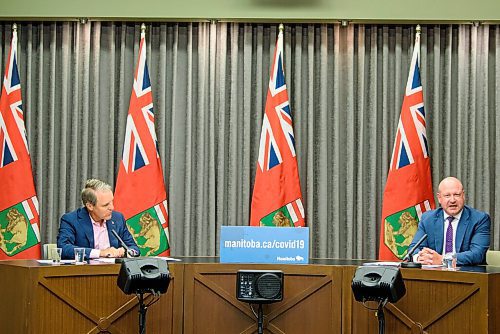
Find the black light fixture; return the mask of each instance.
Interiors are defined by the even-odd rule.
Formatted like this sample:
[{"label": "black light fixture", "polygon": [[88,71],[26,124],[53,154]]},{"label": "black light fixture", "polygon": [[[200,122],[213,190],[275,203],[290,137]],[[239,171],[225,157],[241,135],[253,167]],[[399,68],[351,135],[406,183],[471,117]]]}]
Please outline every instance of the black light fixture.
[{"label": "black light fixture", "polygon": [[352,280],[352,289],[355,299],[360,302],[373,301],[378,302],[378,307],[377,314],[379,326],[379,333],[384,333],[385,329],[385,320],[383,310],[387,302],[395,303],[405,295],[406,291],[405,285],[401,274],[399,268],[395,267],[381,266],[362,266],[358,267]]},{"label": "black light fixture", "polygon": [[283,300],[284,273],[278,270],[240,270],[237,272],[236,291],[237,300],[253,304],[257,304],[259,305],[257,317],[258,323],[258,333],[263,334],[263,314],[262,305],[270,303],[279,302]]},{"label": "black light fixture", "polygon": [[[121,265],[119,274],[117,280],[118,287],[126,294],[136,294],[139,301],[139,334],[145,333],[146,321],[146,314],[147,308],[157,301],[162,293],[166,293],[171,279],[169,273],[167,261],[156,258],[137,258],[135,259],[124,259]],[[144,293],[150,293],[156,297],[153,301],[146,305],[144,303]]]}]

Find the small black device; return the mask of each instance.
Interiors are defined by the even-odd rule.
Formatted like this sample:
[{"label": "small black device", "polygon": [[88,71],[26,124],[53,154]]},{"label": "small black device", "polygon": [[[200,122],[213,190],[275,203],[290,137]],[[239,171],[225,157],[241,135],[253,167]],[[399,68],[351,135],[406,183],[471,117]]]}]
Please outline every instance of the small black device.
[{"label": "small black device", "polygon": [[283,272],[278,270],[239,270],[237,273],[237,284],[236,291],[238,300],[251,303],[269,303],[282,301],[283,297]]}]

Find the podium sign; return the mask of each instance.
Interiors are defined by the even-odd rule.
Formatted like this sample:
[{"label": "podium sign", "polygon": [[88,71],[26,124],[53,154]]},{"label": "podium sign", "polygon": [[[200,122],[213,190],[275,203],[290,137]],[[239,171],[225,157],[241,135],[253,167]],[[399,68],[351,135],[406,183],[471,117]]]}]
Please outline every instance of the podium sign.
[{"label": "podium sign", "polygon": [[220,245],[220,263],[258,263],[281,264],[307,264],[309,260],[309,227],[303,227],[296,228],[292,227],[262,227],[240,226],[222,226],[221,230]]}]

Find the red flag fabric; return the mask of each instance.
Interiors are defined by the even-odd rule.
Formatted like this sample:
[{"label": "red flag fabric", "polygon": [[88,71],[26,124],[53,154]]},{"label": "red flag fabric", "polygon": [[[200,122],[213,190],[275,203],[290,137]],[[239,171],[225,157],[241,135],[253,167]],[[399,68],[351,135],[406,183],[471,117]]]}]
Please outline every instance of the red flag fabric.
[{"label": "red flag fabric", "polygon": [[168,215],[167,198],[154,123],[153,102],[150,79],[146,61],[146,46],[144,28],[141,34],[139,55],[133,85],[126,125],[123,155],[119,168],[116,184],[114,201],[115,209],[124,214],[128,228],[140,249],[142,256],[168,256],[170,252],[170,247],[168,227]]},{"label": "red flag fabric", "polygon": [[0,194],[0,259],[40,259],[40,252],[39,208],[35,189],[22,107],[21,87],[17,64],[17,32],[14,28],[9,55],[6,66],[0,99],[0,183],[2,187]]},{"label": "red flag fabric", "polygon": [[277,41],[271,72],[262,127],[255,181],[252,200],[250,226],[305,226],[305,216],[299,179],[291,112],[284,74],[283,63],[283,34],[280,29]]},{"label": "red flag fabric", "polygon": [[423,95],[419,68],[420,48],[420,33],[417,32],[411,64],[400,116],[397,129],[395,141],[383,199],[382,218],[380,236],[379,260],[401,260],[407,253],[410,244],[417,229],[422,213],[435,208],[430,168],[430,159],[426,133],[426,125]]}]

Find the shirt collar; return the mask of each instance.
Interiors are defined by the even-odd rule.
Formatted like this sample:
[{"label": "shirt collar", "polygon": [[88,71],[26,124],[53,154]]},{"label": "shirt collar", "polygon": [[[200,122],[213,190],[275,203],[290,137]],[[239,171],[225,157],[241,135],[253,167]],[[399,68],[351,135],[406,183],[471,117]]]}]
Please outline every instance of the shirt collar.
[{"label": "shirt collar", "polygon": [[92,225],[98,227],[102,227],[107,228],[106,220],[104,220],[102,225],[98,222],[94,221],[92,217],[89,212],[89,215]]},{"label": "shirt collar", "polygon": [[[463,208],[459,213],[453,216],[456,220],[460,221],[461,216],[463,212]],[[444,216],[444,220],[445,220],[451,215],[448,215],[443,209]]]}]

